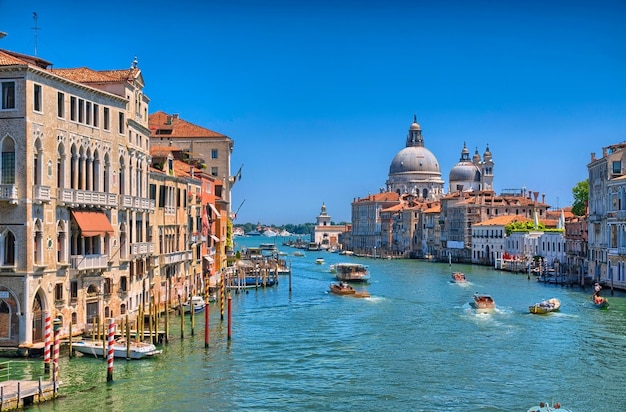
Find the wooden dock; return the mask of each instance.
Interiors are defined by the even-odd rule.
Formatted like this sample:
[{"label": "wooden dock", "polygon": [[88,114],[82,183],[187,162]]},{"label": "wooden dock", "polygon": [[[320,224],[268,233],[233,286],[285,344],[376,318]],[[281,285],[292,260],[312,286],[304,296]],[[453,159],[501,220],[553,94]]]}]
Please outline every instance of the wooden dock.
[{"label": "wooden dock", "polygon": [[55,398],[58,394],[58,389],[61,383],[60,381],[44,381],[40,379],[39,381],[19,380],[11,380],[0,382],[0,411],[5,411],[21,409],[27,406],[46,401]]}]

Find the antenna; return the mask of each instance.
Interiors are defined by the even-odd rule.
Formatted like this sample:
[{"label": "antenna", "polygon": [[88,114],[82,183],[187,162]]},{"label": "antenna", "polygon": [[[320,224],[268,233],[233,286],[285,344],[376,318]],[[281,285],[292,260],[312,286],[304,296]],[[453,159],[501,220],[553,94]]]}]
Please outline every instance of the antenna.
[{"label": "antenna", "polygon": [[37,37],[38,33],[37,32],[39,29],[37,25],[37,21],[38,17],[36,12],[33,12],[34,26],[33,28],[34,32],[34,55],[37,56]]}]

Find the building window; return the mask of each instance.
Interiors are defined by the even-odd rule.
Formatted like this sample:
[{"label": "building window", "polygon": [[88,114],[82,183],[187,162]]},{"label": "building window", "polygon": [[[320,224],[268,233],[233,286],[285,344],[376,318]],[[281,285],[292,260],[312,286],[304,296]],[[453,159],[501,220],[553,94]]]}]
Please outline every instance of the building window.
[{"label": "building window", "polygon": [[62,301],[63,299],[63,284],[61,283],[57,283],[55,286],[55,301]]},{"label": "building window", "polygon": [[72,300],[76,300],[78,296],[78,283],[76,280],[72,280],[71,282],[70,280],[70,297]]},{"label": "building window", "polygon": [[78,99],[78,122],[80,123],[84,123],[84,119],[85,101],[82,99]]},{"label": "building window", "polygon": [[41,112],[42,110],[42,89],[41,85],[35,84],[34,87],[33,103],[33,107],[34,111]]},{"label": "building window", "polygon": [[72,96],[70,98],[70,120],[72,121],[76,121],[77,115],[77,109],[76,104],[77,106],[77,101],[76,97]]},{"label": "building window", "polygon": [[124,291],[123,292],[127,291],[127,277],[125,276],[121,276],[120,279],[120,291]]},{"label": "building window", "polygon": [[15,263],[15,235],[9,230],[7,230],[0,235],[0,247],[2,248],[2,252],[0,266],[13,266]]},{"label": "building window", "polygon": [[4,110],[15,109],[15,82],[2,82],[2,98],[1,109]]},{"label": "building window", "polygon": [[86,118],[85,122],[87,125],[91,125],[92,106],[91,102],[86,102],[86,111],[85,109]]},{"label": "building window", "polygon": [[64,103],[65,105],[65,97],[64,93],[60,92],[58,92],[57,97],[57,116],[60,118],[65,118]]},{"label": "building window", "polygon": [[0,184],[15,184],[15,145],[13,139],[7,136],[2,142],[1,146],[2,150],[0,161]]},{"label": "building window", "polygon": [[211,158],[214,159],[218,159],[218,150],[216,149],[211,149]]},{"label": "building window", "polygon": [[123,112],[119,112],[119,121],[118,130],[120,134],[124,134],[125,126],[124,114]]},{"label": "building window", "polygon": [[621,161],[613,161],[612,164],[612,173],[615,174],[621,174]]},{"label": "building window", "polygon": [[99,127],[99,105],[97,104],[93,104],[93,126],[95,127]]},{"label": "building window", "polygon": [[110,130],[110,120],[109,109],[108,107],[104,107],[103,110],[103,126],[104,130]]},{"label": "building window", "polygon": [[218,168],[216,167],[211,167],[211,175],[214,176],[218,176]]}]

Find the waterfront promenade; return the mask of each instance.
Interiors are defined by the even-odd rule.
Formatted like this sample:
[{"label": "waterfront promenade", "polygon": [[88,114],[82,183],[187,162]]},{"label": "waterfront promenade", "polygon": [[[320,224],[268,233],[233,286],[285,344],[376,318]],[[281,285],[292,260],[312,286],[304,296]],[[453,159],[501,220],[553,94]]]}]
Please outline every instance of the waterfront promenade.
[{"label": "waterfront promenade", "polygon": [[[160,357],[139,361],[116,361],[112,383],[106,384],[106,363],[98,359],[80,356],[60,359],[61,398],[28,408],[37,411],[70,411],[95,409],[155,411],[194,410],[216,411],[233,410],[353,411],[361,409],[381,411],[524,411],[542,401],[557,403],[577,412],[620,410],[626,403],[621,384],[626,368],[622,361],[626,330],[626,298],[617,291],[613,297],[607,292],[611,305],[609,310],[597,310],[590,304],[589,290],[540,283],[526,276],[484,267],[397,259],[389,260],[350,257],[324,252],[307,252],[305,257],[287,256],[292,264],[293,288],[289,293],[287,276],[281,278],[279,286],[232,295],[232,339],[228,341],[226,320],[220,320],[219,303],[211,303],[210,344],[205,349],[202,316],[196,317],[195,335],[191,337],[188,317],[184,336],[181,340],[179,318],[172,318],[169,341]],[[328,287],[334,280],[328,266],[339,261],[353,261],[368,264],[372,279],[366,287],[372,298],[358,299],[328,294]],[[491,294],[498,305],[494,314],[476,314],[468,304],[476,291]],[[551,296],[562,301],[560,312],[542,316],[528,314],[528,305]],[[467,286],[449,283],[451,270],[464,271],[469,281]],[[315,265],[317,255],[323,254],[325,265]],[[280,248],[288,254],[296,249]]]}]

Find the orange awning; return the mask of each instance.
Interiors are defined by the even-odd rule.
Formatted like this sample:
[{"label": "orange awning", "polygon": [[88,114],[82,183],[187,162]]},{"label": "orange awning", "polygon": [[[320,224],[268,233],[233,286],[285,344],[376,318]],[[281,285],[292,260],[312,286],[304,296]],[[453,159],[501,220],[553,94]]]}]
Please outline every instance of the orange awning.
[{"label": "orange awning", "polygon": [[72,214],[78,225],[81,231],[81,235],[84,237],[103,236],[107,233],[113,236],[114,231],[106,215],[100,211],[80,211],[72,210]]}]

